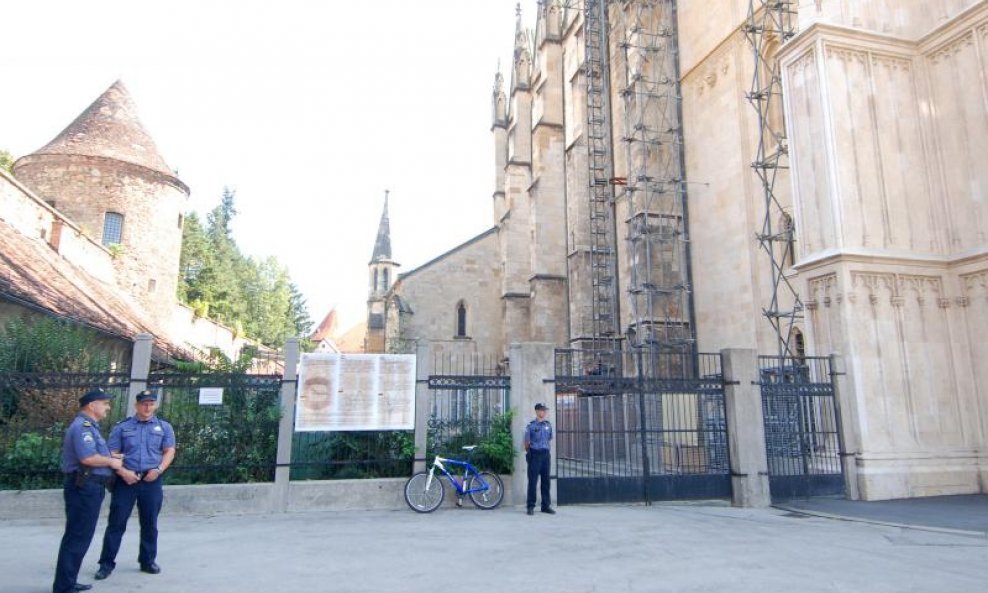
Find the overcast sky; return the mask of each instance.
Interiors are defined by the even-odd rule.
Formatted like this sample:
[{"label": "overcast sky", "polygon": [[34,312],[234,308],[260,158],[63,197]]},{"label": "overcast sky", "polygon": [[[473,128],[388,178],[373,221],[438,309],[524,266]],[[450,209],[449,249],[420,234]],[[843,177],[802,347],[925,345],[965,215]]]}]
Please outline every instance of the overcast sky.
[{"label": "overcast sky", "polygon": [[[234,235],[244,253],[259,257],[274,255],[286,266],[305,295],[315,324],[335,305],[348,326],[364,317],[368,269],[386,188],[391,190],[390,216],[393,256],[407,272],[490,227],[494,171],[490,96],[498,61],[508,81],[517,0],[244,1],[34,0],[3,5],[0,78],[0,147],[19,157],[43,147],[119,77],[132,93],[143,121],[167,162],[192,189],[188,208],[204,214],[218,204],[224,185],[237,189]],[[534,23],[535,0],[522,1],[524,23]]]}]

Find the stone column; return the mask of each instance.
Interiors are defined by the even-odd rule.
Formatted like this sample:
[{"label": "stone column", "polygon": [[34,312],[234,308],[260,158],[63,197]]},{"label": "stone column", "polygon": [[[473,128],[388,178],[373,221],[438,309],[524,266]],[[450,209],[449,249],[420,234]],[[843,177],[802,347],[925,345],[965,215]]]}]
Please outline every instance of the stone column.
[{"label": "stone column", "polygon": [[742,507],[768,507],[771,503],[765,442],[764,426],[756,351],[749,349],[725,349],[721,351],[725,390],[725,402],[732,481],[732,505]]},{"label": "stone column", "polygon": [[414,456],[413,473],[424,471],[429,461],[426,457],[428,424],[430,413],[431,394],[428,385],[428,378],[430,373],[431,353],[431,344],[421,339],[416,346],[415,418],[414,441],[415,451]]},{"label": "stone column", "polygon": [[148,388],[148,382],[153,342],[153,335],[145,333],[135,335],[132,357],[127,401],[125,414],[134,409],[136,402],[136,394]]},{"label": "stone column", "polygon": [[290,467],[294,430],[295,406],[297,383],[297,372],[299,360],[299,338],[290,338],[286,341],[284,353],[284,373],[281,388],[281,417],[279,425],[276,461],[275,479],[271,509],[275,512],[283,512],[288,510],[290,482]]},{"label": "stone column", "polygon": [[[511,427],[515,452],[510,493],[506,503],[516,505],[525,503],[527,487],[527,465],[524,454],[523,439],[524,428],[534,417],[534,405],[539,402],[545,403],[549,409],[546,417],[556,430],[555,387],[553,381],[555,377],[554,359],[555,345],[548,343],[516,343],[510,345],[509,362],[511,374],[511,407],[513,414]],[[551,494],[554,505],[557,499],[556,476],[556,438],[551,441],[550,451],[552,460],[550,471],[552,479]]]}]

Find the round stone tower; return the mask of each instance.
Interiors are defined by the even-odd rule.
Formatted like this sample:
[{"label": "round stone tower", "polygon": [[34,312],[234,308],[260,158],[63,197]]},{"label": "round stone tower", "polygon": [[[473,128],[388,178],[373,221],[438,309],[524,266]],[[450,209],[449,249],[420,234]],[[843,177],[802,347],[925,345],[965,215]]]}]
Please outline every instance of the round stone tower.
[{"label": "round stone tower", "polygon": [[134,103],[122,83],[118,80],[51,142],[39,150],[18,160],[13,167],[13,175],[113,253],[118,285],[133,296],[150,315],[167,326],[175,302],[184,213],[189,189],[164,162],[150,136],[139,121]]}]

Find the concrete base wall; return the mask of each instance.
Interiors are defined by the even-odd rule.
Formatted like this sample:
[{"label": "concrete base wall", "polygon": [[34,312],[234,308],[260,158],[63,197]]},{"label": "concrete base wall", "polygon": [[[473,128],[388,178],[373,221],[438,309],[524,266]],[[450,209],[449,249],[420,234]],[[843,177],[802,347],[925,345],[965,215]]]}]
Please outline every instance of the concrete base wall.
[{"label": "concrete base wall", "polygon": [[988,492],[988,460],[973,455],[899,457],[880,459],[857,459],[858,486],[862,500],[875,500],[984,493]]},{"label": "concrete base wall", "polygon": [[[408,510],[403,498],[403,490],[406,478],[365,480],[301,481],[290,483],[286,512],[348,510]],[[185,485],[165,486],[165,501],[162,511],[164,515],[187,516],[233,514],[262,514],[276,511],[275,483],[256,483],[228,485]],[[61,518],[65,516],[62,489],[29,491],[0,491],[0,520]],[[505,490],[504,506],[516,504],[511,497],[511,476],[501,476]],[[455,505],[455,496],[451,495],[451,488],[446,484],[447,497],[444,506]],[[104,514],[110,501],[109,494],[104,501]],[[473,506],[468,500],[464,505]]]}]

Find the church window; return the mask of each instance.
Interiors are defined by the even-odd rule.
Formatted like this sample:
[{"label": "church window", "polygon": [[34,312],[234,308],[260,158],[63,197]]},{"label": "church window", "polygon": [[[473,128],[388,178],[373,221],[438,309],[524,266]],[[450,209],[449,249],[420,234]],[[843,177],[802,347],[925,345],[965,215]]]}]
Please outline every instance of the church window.
[{"label": "church window", "polygon": [[180,230],[183,226],[183,215],[178,213],[177,226]]},{"label": "church window", "polygon": [[456,307],[456,337],[467,337],[467,312],[466,307],[463,301],[460,301]]},{"label": "church window", "polygon": [[378,289],[378,272],[377,268],[374,268],[373,273],[372,290],[377,291]]},{"label": "church window", "polygon": [[386,267],[383,271],[383,290],[386,291],[389,289],[389,271]]},{"label": "church window", "polygon": [[156,279],[149,279],[148,282],[148,292],[151,293],[155,292],[156,288]]},{"label": "church window", "polygon": [[122,214],[114,212],[105,213],[102,241],[103,246],[109,246],[115,244],[120,244],[122,239],[122,230],[124,218]]}]

